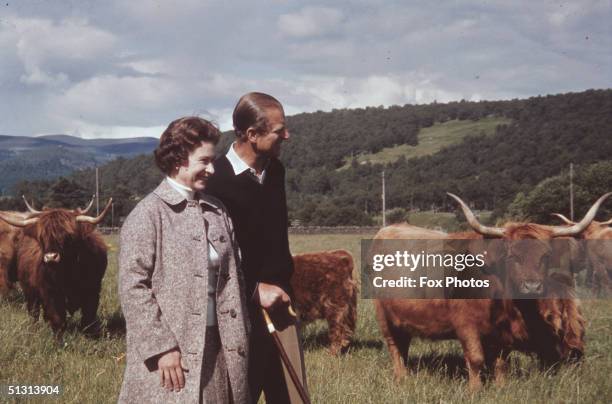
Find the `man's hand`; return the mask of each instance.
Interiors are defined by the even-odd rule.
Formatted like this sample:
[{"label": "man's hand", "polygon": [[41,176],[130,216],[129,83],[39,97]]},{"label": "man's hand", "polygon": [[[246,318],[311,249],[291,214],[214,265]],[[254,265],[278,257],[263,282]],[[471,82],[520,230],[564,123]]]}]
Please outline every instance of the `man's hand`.
[{"label": "man's hand", "polygon": [[163,387],[167,390],[171,391],[173,390],[177,392],[184,388],[185,382],[183,371],[188,371],[182,365],[181,354],[178,348],[176,348],[161,355],[158,359],[158,367],[160,375],[160,379],[161,387]]},{"label": "man's hand", "polygon": [[258,304],[263,308],[267,310],[271,310],[279,306],[283,305],[287,305],[291,304],[291,300],[288,294],[281,288],[275,285],[259,282],[257,288],[255,295],[255,299]]}]

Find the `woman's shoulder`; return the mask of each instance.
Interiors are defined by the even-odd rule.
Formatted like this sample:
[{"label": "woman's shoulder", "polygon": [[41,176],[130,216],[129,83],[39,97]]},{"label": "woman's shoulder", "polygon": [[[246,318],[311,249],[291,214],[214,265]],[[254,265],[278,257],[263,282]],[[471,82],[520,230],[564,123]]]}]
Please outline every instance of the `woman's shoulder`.
[{"label": "woman's shoulder", "polygon": [[147,195],[137,203],[133,209],[128,215],[125,221],[124,226],[133,223],[141,223],[154,217],[157,216],[162,203],[163,203],[159,197],[152,192]]}]

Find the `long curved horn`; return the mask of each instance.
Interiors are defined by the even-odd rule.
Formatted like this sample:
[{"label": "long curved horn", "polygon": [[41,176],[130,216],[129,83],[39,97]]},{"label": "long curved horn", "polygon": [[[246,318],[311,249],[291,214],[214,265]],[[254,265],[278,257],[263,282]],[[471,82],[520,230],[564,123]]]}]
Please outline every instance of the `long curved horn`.
[{"label": "long curved horn", "polygon": [[83,215],[79,215],[76,217],[76,221],[79,222],[90,223],[96,225],[100,223],[103,219],[105,215],[106,215],[112,204],[112,198],[109,198],[109,200],[103,211],[96,217],[95,218],[90,216]]},{"label": "long curved horn", "polygon": [[612,192],[603,195],[594,203],[581,221],[571,226],[559,227],[555,227],[553,231],[552,237],[567,236],[573,236],[578,234],[584,231],[594,219],[598,210],[600,206],[612,193]]},{"label": "long curved horn", "polygon": [[41,213],[41,211],[39,211],[33,208],[28,202],[25,196],[26,195],[22,195],[22,198],[28,210],[32,213]]},{"label": "long curved horn", "polygon": [[608,225],[612,224],[612,218],[610,218],[610,219],[604,222],[599,223],[602,225]]},{"label": "long curved horn", "polygon": [[86,215],[88,211],[92,208],[95,198],[95,193],[92,197],[92,198],[89,203],[85,209],[80,209],[78,206],[76,210],[76,211],[78,215]]},{"label": "long curved horn", "polygon": [[448,195],[457,201],[460,205],[467,220],[469,225],[477,232],[483,235],[487,235],[495,237],[504,237],[504,228],[496,227],[490,227],[482,225],[477,219],[469,207],[457,196],[451,193],[447,192],[447,196]]},{"label": "long curved horn", "polygon": [[33,217],[35,218],[26,218],[28,219],[23,218],[19,219],[15,217],[1,213],[0,214],[0,219],[11,225],[18,227],[24,227],[37,222],[39,218]]},{"label": "long curved horn", "polygon": [[551,213],[551,216],[555,216],[559,218],[567,224],[569,225],[573,225],[576,224],[576,223],[572,221],[562,214],[558,213]]}]

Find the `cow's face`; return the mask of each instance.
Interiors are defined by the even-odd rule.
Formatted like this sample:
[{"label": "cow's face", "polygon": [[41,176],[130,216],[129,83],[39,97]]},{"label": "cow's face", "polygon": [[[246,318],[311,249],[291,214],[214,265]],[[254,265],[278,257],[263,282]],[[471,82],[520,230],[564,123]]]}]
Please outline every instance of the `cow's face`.
[{"label": "cow's face", "polygon": [[69,256],[74,248],[73,245],[78,236],[79,230],[79,225],[75,219],[75,214],[66,210],[60,209],[54,209],[46,211],[39,215],[39,220],[25,230],[27,235],[37,240],[42,250],[42,257],[43,263],[49,265],[60,264],[62,260]]},{"label": "cow's face", "polygon": [[552,250],[550,244],[543,240],[512,240],[507,242],[507,253],[505,263],[507,279],[513,291],[520,296],[541,296],[544,292],[545,280],[548,274],[549,262],[552,254]]},{"label": "cow's face", "polygon": [[74,244],[77,239],[93,230],[95,226],[101,222],[111,207],[112,199],[111,197],[102,212],[96,217],[84,216],[85,211],[78,209],[74,210],[62,209],[49,209],[41,211],[35,211],[28,205],[31,212],[20,217],[0,212],[0,219],[13,226],[23,229],[24,234],[37,241],[41,249],[41,258],[44,264],[58,264],[67,256],[75,256]]}]

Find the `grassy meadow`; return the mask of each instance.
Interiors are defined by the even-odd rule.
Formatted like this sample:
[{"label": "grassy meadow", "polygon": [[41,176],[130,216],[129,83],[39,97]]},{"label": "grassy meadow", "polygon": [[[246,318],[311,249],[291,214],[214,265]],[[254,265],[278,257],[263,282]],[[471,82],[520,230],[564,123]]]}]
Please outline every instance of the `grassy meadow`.
[{"label": "grassy meadow", "polygon": [[[414,340],[409,356],[412,373],[399,384],[393,383],[391,362],[377,326],[371,300],[358,301],[358,324],[354,342],[347,355],[335,358],[327,354],[326,337],[327,325],[321,321],[305,326],[303,332],[308,379],[313,403],[522,403],[612,403],[612,300],[583,300],[583,312],[588,321],[586,358],[580,366],[563,366],[557,371],[540,369],[537,362],[530,357],[515,352],[511,358],[510,374],[503,388],[488,383],[482,391],[474,395],[468,393],[461,349],[457,341],[435,342]],[[110,237],[106,240],[111,247],[108,268],[103,287],[100,315],[103,323],[104,335],[98,339],[88,339],[74,330],[77,319],[72,319],[62,347],[55,342],[48,326],[40,321],[34,325],[26,314],[24,301],[19,293],[0,301],[0,385],[12,383],[27,384],[61,385],[64,391],[57,399],[32,399],[33,402],[92,403],[116,403],[121,383],[125,361],[121,359],[125,349],[122,321],[116,291],[117,264],[117,237]],[[359,269],[361,235],[294,235],[290,236],[292,252],[296,253],[343,248],[351,252]],[[6,396],[0,396],[0,403],[10,402]]]},{"label": "grassy meadow", "polygon": [[443,148],[460,142],[467,136],[471,136],[483,134],[488,135],[494,134],[497,126],[512,123],[511,119],[496,117],[486,117],[477,121],[465,120],[453,120],[441,123],[436,123],[430,127],[422,128],[418,134],[418,144],[415,146],[404,144],[392,147],[387,147],[376,153],[367,153],[345,158],[345,165],[338,170],[349,168],[354,158],[359,163],[363,163],[367,162],[374,163],[385,164],[394,162],[403,156],[407,159],[431,155],[435,154]]}]

